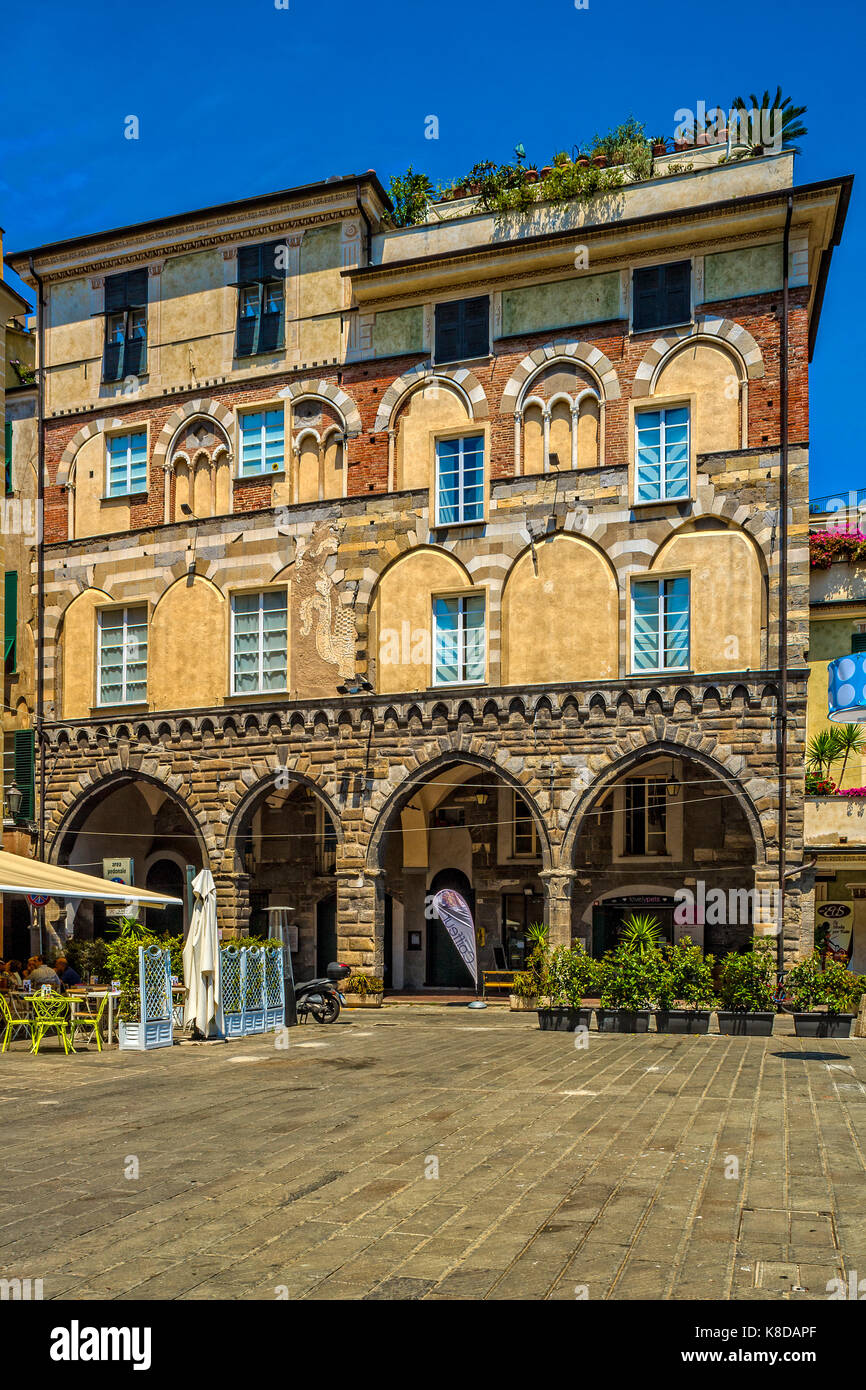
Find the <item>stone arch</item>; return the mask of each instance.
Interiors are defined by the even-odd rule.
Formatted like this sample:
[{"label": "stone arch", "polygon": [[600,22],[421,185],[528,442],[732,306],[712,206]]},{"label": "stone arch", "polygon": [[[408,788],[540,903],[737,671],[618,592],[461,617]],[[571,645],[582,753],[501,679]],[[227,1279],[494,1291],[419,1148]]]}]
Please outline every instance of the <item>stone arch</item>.
[{"label": "stone arch", "polygon": [[75,459],[82,446],[90,439],[101,433],[123,427],[123,420],[117,417],[101,419],[87,424],[77,431],[67,444],[61,456],[56,475],[56,484],[60,486],[69,486]]},{"label": "stone arch", "polygon": [[739,361],[744,379],[752,380],[764,377],[764,362],[760,347],[748,330],[730,320],[698,315],[695,324],[658,339],[648,347],[636,372],[632,388],[632,396],[636,398],[651,395],[659,375],[670,356],[682,347],[687,340],[705,341],[717,345],[724,344]]},{"label": "stone arch", "polygon": [[152,773],[122,765],[120,758],[115,756],[110,759],[111,769],[105,776],[95,778],[86,772],[80,775],[75,784],[65,791],[52,812],[53,826],[50,822],[46,830],[49,841],[47,861],[57,864],[64,841],[79,816],[86,810],[88,802],[127,783],[144,782],[156,788],[179,805],[193,826],[204,863],[213,868],[219,861],[219,838],[211,823],[207,809],[201,804],[192,789],[172,774],[168,764]]},{"label": "stone arch", "polygon": [[224,856],[229,863],[233,862],[237,853],[238,835],[245,819],[265,792],[274,791],[274,775],[282,772],[288,779],[290,788],[296,785],[304,787],[323,805],[333,824],[338,844],[344,841],[344,831],[339,810],[330,795],[310,776],[272,758],[270,774],[256,781],[245,789],[231,810],[224,834]]},{"label": "stone arch", "polygon": [[520,407],[527,385],[539,372],[559,362],[582,366],[596,380],[601,401],[608,402],[620,398],[621,390],[617,374],[610,360],[598,348],[575,340],[557,339],[536,349],[521,361],[506,384],[500,404],[500,411],[504,414],[515,414]]},{"label": "stone arch", "polygon": [[153,449],[152,460],[155,465],[164,467],[169,459],[171,446],[183,427],[193,422],[193,417],[200,416],[217,422],[225,432],[228,438],[232,440],[235,423],[234,413],[221,402],[210,398],[198,398],[184,404],[170,414],[157,439]]},{"label": "stone arch", "polygon": [[430,385],[439,382],[447,389],[454,390],[462,400],[471,419],[477,421],[489,418],[489,406],[483,387],[475,375],[466,368],[433,367],[431,363],[421,363],[410,369],[392,383],[385,392],[379,405],[373,431],[377,433],[390,428],[398,410],[408,396],[421,385]]},{"label": "stone arch", "polygon": [[341,421],[344,432],[348,438],[360,434],[362,427],[360,412],[353,398],[333,383],[324,380],[307,379],[291,383],[279,391],[278,395],[293,406],[305,399],[318,399],[330,404],[338,415]]},{"label": "stone arch", "polygon": [[464,751],[456,746],[427,762],[414,759],[405,765],[405,776],[386,797],[374,794],[377,816],[367,842],[365,860],[368,870],[378,869],[387,831],[395,816],[410,800],[419,786],[430,781],[450,766],[465,764],[492,774],[518,793],[528,806],[536,826],[542,857],[542,871],[552,868],[552,853],[550,831],[540,808],[537,794],[531,781],[525,780],[506,769],[496,758],[474,752]]},{"label": "stone arch", "polygon": [[[671,739],[649,741],[641,747],[630,749],[613,760],[582,793],[570,810],[561,846],[560,861],[563,868],[571,868],[579,835],[585,821],[601,794],[606,791],[627,772],[641,763],[659,757],[671,757],[692,762],[716,777],[736,800],[746,819],[753,838],[756,866],[762,866],[766,860],[766,841],[762,821],[753,797],[740,781],[745,765],[745,759],[731,753],[722,761],[691,747],[685,742],[686,734],[684,729],[681,742]],[[755,778],[756,786],[761,787],[760,779]]]}]

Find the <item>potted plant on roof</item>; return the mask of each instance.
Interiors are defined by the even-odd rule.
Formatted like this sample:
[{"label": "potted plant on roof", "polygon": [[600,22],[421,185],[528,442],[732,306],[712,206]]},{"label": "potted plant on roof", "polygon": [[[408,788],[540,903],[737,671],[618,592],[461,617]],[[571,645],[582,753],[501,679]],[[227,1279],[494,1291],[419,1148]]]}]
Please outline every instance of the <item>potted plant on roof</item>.
[{"label": "potted plant on roof", "polygon": [[649,138],[652,148],[652,153],[654,157],[658,157],[667,153],[668,146],[667,143],[667,136],[663,135],[656,135]]},{"label": "potted plant on roof", "polygon": [[546,1005],[538,1009],[539,1029],[546,1031],[575,1031],[579,1028],[589,1028],[592,1010],[582,1007],[584,997],[593,992],[598,972],[597,963],[586,952],[582,942],[569,947],[557,946],[549,955],[542,984]]},{"label": "potted plant on roof", "polygon": [[713,975],[714,957],[704,955],[702,948],[684,935],[677,943],[664,949],[656,1000],[656,1029],[660,1032],[684,1034],[708,1034],[710,1014],[716,1003]]},{"label": "potted plant on roof", "polygon": [[345,996],[345,1003],[347,1008],[380,1008],[383,1002],[384,994],[384,983],[381,978],[366,974],[353,974],[341,983],[341,990]]},{"label": "potted plant on roof", "polygon": [[[846,1039],[850,1037],[851,1028],[864,987],[860,977],[851,973],[843,963],[829,959],[822,965],[820,952],[816,950],[808,957],[796,964],[788,974],[786,983],[793,990],[795,1007],[794,1018],[796,1036],[800,1037]],[[815,1009],[815,1004],[824,1005],[824,1009]]]},{"label": "potted plant on roof", "polygon": [[743,953],[730,952],[724,957],[720,971],[719,984],[722,1006],[718,1011],[719,1030],[721,1034],[768,1037],[772,1034],[775,1015],[773,1011],[774,977],[773,943],[756,940],[751,949]]}]

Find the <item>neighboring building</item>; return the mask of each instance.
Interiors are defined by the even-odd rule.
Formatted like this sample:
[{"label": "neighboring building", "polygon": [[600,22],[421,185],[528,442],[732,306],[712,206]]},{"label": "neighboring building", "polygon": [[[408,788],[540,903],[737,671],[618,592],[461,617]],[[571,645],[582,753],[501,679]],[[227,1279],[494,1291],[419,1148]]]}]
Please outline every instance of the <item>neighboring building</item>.
[{"label": "neighboring building", "polygon": [[[779,868],[777,727],[779,623],[787,623],[789,747],[785,948],[789,957],[811,944],[812,879],[802,871],[808,600],[808,370],[832,248],[840,239],[851,179],[794,187],[790,154],[719,165],[719,148],[700,151],[685,174],[658,160],[653,178],[589,202],[540,207],[519,222],[477,212],[471,199],[435,205],[423,226],[389,231],[386,196],[374,174],[345,178],[18,252],[8,262],[30,284],[30,255],[46,292],[46,840],[50,859],[99,872],[106,856],[132,857],[137,884],[180,892],[187,866],[213,869],[223,927],[261,923],[263,908],[290,905],[299,929],[298,974],[338,956],[399,986],[464,984],[467,977],[441,925],[424,911],[428,892],[449,884],[465,891],[475,910],[483,966],[523,961],[525,925],[544,915],[557,942],[579,937],[601,952],[628,911],[648,903],[671,934],[675,890],[690,887],[697,900],[687,929],[713,951],[746,944],[754,926],[771,927]],[[779,583],[780,367],[784,225],[790,196],[788,591]],[[757,912],[717,921],[699,905],[709,890],[765,892]],[[102,930],[100,908],[80,907],[76,931]]]},{"label": "neighboring building", "polygon": [[[866,728],[862,729],[865,750],[840,757],[829,767],[829,780],[849,795],[812,795],[808,783],[805,807],[805,856],[814,860],[816,928],[823,922],[829,927],[832,944],[850,952],[850,968],[859,973],[866,972],[866,793]],[[828,672],[831,663],[847,656],[856,658],[866,651],[866,564],[846,556],[844,538],[839,555],[829,567],[817,566],[811,570],[807,744],[822,731],[837,727],[828,720]],[[815,498],[810,505],[810,528],[817,537],[823,531],[861,533],[866,505],[866,490],[855,494]],[[813,790],[819,790],[816,780],[808,779]]]},{"label": "neighboring building", "polygon": [[[3,849],[24,855],[34,852],[29,826],[34,817],[33,645],[30,571],[36,535],[36,511],[34,338],[28,322],[29,303],[3,281],[0,263],[0,419],[2,423],[3,492],[0,531],[3,576],[2,611],[4,632],[2,722],[3,750]],[[5,954],[24,955],[30,950],[29,912],[22,898],[0,897],[0,950]],[[7,793],[13,784],[22,790],[21,804],[15,815]]]}]

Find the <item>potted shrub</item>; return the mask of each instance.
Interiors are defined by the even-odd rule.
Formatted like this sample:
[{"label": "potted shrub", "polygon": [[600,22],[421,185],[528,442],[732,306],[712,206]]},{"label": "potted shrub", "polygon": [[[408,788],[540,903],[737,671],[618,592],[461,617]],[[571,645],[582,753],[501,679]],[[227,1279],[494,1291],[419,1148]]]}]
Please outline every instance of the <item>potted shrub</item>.
[{"label": "potted shrub", "polygon": [[533,923],[527,928],[526,937],[532,943],[525,970],[515,974],[513,990],[509,997],[510,1009],[514,1011],[535,1011],[538,1007],[543,991],[542,984],[549,952],[547,944],[548,930],[544,923]]},{"label": "potted shrub", "polygon": [[579,1027],[589,1028],[592,1010],[581,1007],[584,996],[593,992],[597,976],[597,963],[586,952],[582,942],[569,947],[561,946],[555,948],[548,957],[542,983],[545,1005],[538,1008],[539,1029],[546,1031],[574,1031]]},{"label": "potted shrub", "polygon": [[556,167],[566,166],[570,164],[571,160],[567,152],[563,150],[554,153],[552,164]]},{"label": "potted shrub", "polygon": [[584,154],[579,154],[575,162],[578,167],[589,167],[592,161],[588,155]]},{"label": "potted shrub", "polygon": [[656,1000],[656,1027],[658,1032],[694,1034],[708,1034],[710,1014],[716,1003],[713,975],[714,957],[705,957],[701,948],[685,935],[675,945],[666,947],[664,951]]},{"label": "potted shrub", "polygon": [[724,957],[719,976],[719,984],[722,1006],[718,1011],[719,1031],[725,1035],[770,1036],[773,1030],[774,966],[771,950],[756,942],[752,949],[742,954],[731,952]]},{"label": "potted shrub", "polygon": [[667,137],[663,135],[656,135],[651,138],[652,153],[654,157],[658,157],[667,153]]},{"label": "potted shrub", "polygon": [[[148,934],[138,935],[123,931],[110,945],[105,956],[111,979],[119,980],[120,994],[118,1013],[118,1031],[119,1049],[140,1051],[172,1045],[173,1018],[170,987],[170,965],[163,964],[166,943]],[[141,1002],[139,947],[154,955],[154,969],[165,970],[168,995],[166,1017],[142,1020]]]},{"label": "potted shrub", "polygon": [[352,975],[342,982],[340,988],[345,997],[346,1008],[378,1008],[382,1006],[384,991],[384,984],[381,978],[365,974]]},{"label": "potted shrub", "polygon": [[[846,1039],[850,1037],[851,1028],[863,989],[860,978],[849,971],[842,963],[829,959],[822,965],[820,952],[816,950],[807,958],[797,963],[788,974],[787,983],[793,989],[795,1005],[794,1019],[796,1035],[800,1037]],[[814,1004],[824,1004],[824,1010],[814,1010]]]},{"label": "potted shrub", "polygon": [[661,956],[657,949],[645,952],[630,949],[628,943],[622,943],[613,951],[608,952],[601,963],[600,976],[600,1007],[596,1012],[598,1032],[648,1033],[650,1012],[660,986]]},{"label": "potted shrub", "polygon": [[601,169],[607,167],[608,159],[606,155],[602,153],[600,153],[593,156],[591,161],[594,166]]}]

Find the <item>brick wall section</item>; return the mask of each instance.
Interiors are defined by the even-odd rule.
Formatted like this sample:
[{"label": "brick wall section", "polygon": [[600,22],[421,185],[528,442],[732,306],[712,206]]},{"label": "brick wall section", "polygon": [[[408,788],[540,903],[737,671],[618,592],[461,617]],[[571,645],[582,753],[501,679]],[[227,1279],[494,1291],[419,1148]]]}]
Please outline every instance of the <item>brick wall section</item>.
[{"label": "brick wall section", "polygon": [[[664,332],[629,336],[625,322],[617,321],[580,330],[558,330],[496,341],[492,358],[471,365],[486,394],[490,408],[491,477],[509,477],[513,472],[513,419],[499,410],[504,387],[521,360],[534,349],[558,337],[571,337],[603,351],[617,371],[623,395],[605,406],[605,462],[609,467],[623,464],[627,457],[628,404],[634,375],[648,348]],[[269,400],[292,379],[312,375],[305,369],[245,386],[231,383],[147,402],[107,401],[101,411],[45,422],[48,479],[45,514],[46,539],[50,542],[68,539],[66,491],[55,484],[58,465],[67,443],[85,423],[108,416],[138,424],[148,418],[151,451],[168,417],[187,401],[203,395],[234,408]],[[388,490],[388,432],[374,433],[376,414],[385,391],[397,377],[426,358],[418,355],[348,365],[317,374],[341,387],[358,403],[363,431],[348,442],[348,493],[354,497]],[[765,377],[749,383],[748,447],[771,448],[780,442],[779,348],[781,293],[775,293],[703,305],[701,312],[728,318],[746,328],[760,345],[765,364]],[[808,441],[808,290],[791,291],[789,325],[789,436],[792,444]],[[162,468],[151,466],[147,501],[136,501],[131,508],[132,529],[162,524],[164,516]],[[270,481],[235,480],[236,510],[245,511],[271,506]]]}]

